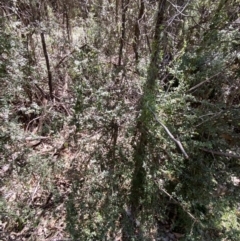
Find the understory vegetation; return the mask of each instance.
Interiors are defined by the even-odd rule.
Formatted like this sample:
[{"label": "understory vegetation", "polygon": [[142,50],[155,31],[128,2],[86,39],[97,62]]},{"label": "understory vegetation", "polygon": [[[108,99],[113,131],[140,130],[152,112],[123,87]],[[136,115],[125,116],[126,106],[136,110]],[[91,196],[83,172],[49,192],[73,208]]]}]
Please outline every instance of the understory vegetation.
[{"label": "understory vegetation", "polygon": [[132,1],[126,0],[72,0],[66,1],[36,0],[1,0],[0,5],[0,240],[49,241],[58,240],[91,241],[102,240],[125,241],[236,241],[240,240],[240,32],[240,0],[175,0]]}]

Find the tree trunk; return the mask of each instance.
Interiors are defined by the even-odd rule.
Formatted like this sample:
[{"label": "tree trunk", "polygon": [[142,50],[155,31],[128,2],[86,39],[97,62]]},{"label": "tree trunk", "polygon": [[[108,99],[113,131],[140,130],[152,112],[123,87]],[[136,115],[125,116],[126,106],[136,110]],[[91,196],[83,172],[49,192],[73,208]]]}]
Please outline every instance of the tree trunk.
[{"label": "tree trunk", "polygon": [[141,232],[140,227],[137,227],[136,220],[139,214],[141,207],[141,202],[145,197],[145,189],[146,172],[144,166],[144,162],[148,163],[147,162],[146,155],[146,148],[149,143],[149,127],[151,124],[152,118],[152,114],[149,109],[150,106],[153,111],[155,108],[155,103],[156,93],[155,88],[156,80],[158,76],[158,65],[160,61],[159,55],[161,48],[161,34],[164,17],[165,8],[166,0],[160,0],[158,6],[158,10],[155,28],[155,32],[154,37],[152,44],[152,54],[150,64],[148,70],[147,82],[146,82],[143,96],[140,103],[140,108],[141,112],[137,123],[136,130],[136,135],[138,138],[137,143],[135,147],[135,152],[133,157],[134,163],[134,170],[132,178],[131,188],[130,195],[130,201],[131,217],[136,221],[132,222],[132,229],[136,229],[136,233],[140,234]]},{"label": "tree trunk", "polygon": [[138,49],[140,37],[140,29],[139,25],[144,13],[145,8],[144,1],[145,0],[141,0],[139,12],[138,17],[135,24],[134,35],[133,49],[135,54],[135,59],[137,65],[139,58],[139,56]]},{"label": "tree trunk", "polygon": [[125,40],[126,26],[126,13],[128,9],[129,0],[122,0],[122,7],[121,5],[122,11],[122,19],[121,34],[120,41],[119,54],[118,65],[120,66],[122,61],[123,49]]},{"label": "tree trunk", "polygon": [[52,80],[52,76],[50,68],[49,58],[48,55],[46,45],[44,34],[43,32],[39,35],[41,35],[41,39],[44,55],[46,63],[48,75],[48,80],[49,92],[51,100],[53,100],[53,91]]}]

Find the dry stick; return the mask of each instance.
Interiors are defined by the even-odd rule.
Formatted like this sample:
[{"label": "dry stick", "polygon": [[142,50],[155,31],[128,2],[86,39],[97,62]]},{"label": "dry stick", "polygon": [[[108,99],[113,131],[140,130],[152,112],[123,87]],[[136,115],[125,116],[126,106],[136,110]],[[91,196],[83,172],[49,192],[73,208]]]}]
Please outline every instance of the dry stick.
[{"label": "dry stick", "polygon": [[40,119],[42,117],[40,116],[39,116],[35,118],[28,122],[30,123],[27,124],[26,131],[28,131],[29,125],[36,120]]},{"label": "dry stick", "polygon": [[[183,205],[170,194],[163,188],[159,187],[159,189],[169,197],[175,202],[179,205],[180,205],[183,210],[196,222],[199,222],[199,220],[192,214],[187,210],[186,209]],[[156,183],[158,184],[157,181]]]},{"label": "dry stick", "polygon": [[149,106],[148,107],[149,109],[152,113],[157,122],[163,127],[169,136],[178,146],[185,157],[187,159],[189,159],[189,157],[185,150],[184,149],[180,141],[176,139],[165,125],[160,121],[158,119],[155,114]]},{"label": "dry stick", "polygon": [[35,85],[40,92],[42,96],[42,97],[46,98],[46,96],[44,92],[38,85],[38,84],[35,83]]},{"label": "dry stick", "polygon": [[228,153],[219,152],[217,151],[211,150],[204,148],[198,148],[201,150],[205,152],[206,152],[217,155],[222,156],[235,158],[240,159],[240,156]]},{"label": "dry stick", "polygon": [[[73,54],[76,50],[77,49],[73,49],[70,53],[66,54],[54,67],[55,69],[59,67],[65,60],[66,58]],[[84,48],[88,45],[86,44],[82,45],[82,46],[78,48],[79,50]]]},{"label": "dry stick", "polygon": [[181,11],[178,9],[181,8],[181,7],[175,4],[174,4],[168,0],[169,3],[177,10],[178,14],[178,15],[182,15],[186,17],[190,16],[183,13],[186,8],[189,4],[190,1],[188,0],[189,1],[185,4],[186,5],[182,7]]},{"label": "dry stick", "polygon": [[72,53],[76,51],[75,48],[73,51],[63,57],[54,67],[54,69],[58,68],[64,61],[67,57],[69,57]]},{"label": "dry stick", "polygon": [[25,141],[29,141],[40,140],[45,140],[51,138],[47,136],[48,137],[42,136],[37,136],[35,137],[27,137],[26,136]]},{"label": "dry stick", "polygon": [[48,74],[48,78],[49,92],[51,100],[53,100],[53,92],[52,79],[52,75],[51,73],[49,60],[47,51],[45,39],[43,31],[40,35],[41,35],[41,39],[44,55],[46,63]]},{"label": "dry stick", "polygon": [[175,5],[168,0],[169,3],[176,9],[178,13],[173,16],[170,20],[170,21],[167,26],[168,28],[176,18],[177,17],[180,15],[187,17],[190,15],[187,15],[183,14],[184,11],[189,4],[190,1],[188,0],[188,2],[184,5],[186,6],[183,6],[181,11],[179,10],[177,5]]},{"label": "dry stick", "polygon": [[187,91],[188,93],[196,89],[204,84],[208,82],[215,77],[222,73],[228,66],[226,66],[223,70],[215,74],[203,81],[194,86]]},{"label": "dry stick", "polygon": [[38,189],[40,182],[40,180],[39,180],[36,187],[35,188],[31,196],[31,200],[29,200],[29,204],[32,204],[34,200],[35,195]]},{"label": "dry stick", "polygon": [[[63,57],[54,67],[56,69],[57,68],[63,63],[66,58],[73,54],[76,50],[75,48],[74,50],[73,50],[68,54]],[[86,46],[85,44],[84,46]]]},{"label": "dry stick", "polygon": [[199,83],[188,90],[188,92],[190,92],[196,89],[204,84],[208,82],[213,78],[220,74],[222,72],[220,72],[214,75],[209,78],[208,78],[205,80]]}]

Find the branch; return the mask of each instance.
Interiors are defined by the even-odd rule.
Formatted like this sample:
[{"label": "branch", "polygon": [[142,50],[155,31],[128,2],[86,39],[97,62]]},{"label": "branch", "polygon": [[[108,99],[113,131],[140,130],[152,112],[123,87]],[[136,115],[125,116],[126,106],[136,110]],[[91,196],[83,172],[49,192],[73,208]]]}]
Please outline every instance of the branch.
[{"label": "branch", "polygon": [[[179,10],[180,6],[176,6],[178,5],[172,3],[172,2],[168,0],[169,3],[176,9],[179,14],[177,15],[182,15],[188,17],[191,15],[187,15],[183,13],[186,8],[189,4],[189,0],[185,5],[185,6],[182,7],[181,11]],[[177,16],[176,14],[175,16]]]},{"label": "branch", "polygon": [[177,13],[177,14],[174,15],[170,20],[167,26],[168,28],[176,18],[177,17],[180,15],[187,17],[190,15],[187,15],[183,14],[184,11],[189,4],[190,1],[188,0],[188,1],[185,5],[185,7],[184,5],[180,11],[179,9],[180,7],[176,5],[175,5],[171,2],[168,0],[169,3],[176,9]]},{"label": "branch", "polygon": [[199,83],[188,90],[187,92],[190,92],[196,89],[204,84],[208,82],[215,77],[222,73],[228,66],[227,65],[224,69],[208,78],[205,80]]},{"label": "branch", "polygon": [[185,208],[183,204],[176,199],[163,188],[159,186],[158,182],[156,180],[155,182],[160,190],[164,193],[171,199],[175,202],[174,203],[178,204],[195,222],[200,222],[196,217]]},{"label": "branch", "polygon": [[158,119],[155,114],[148,105],[149,110],[152,112],[152,113],[157,122],[163,127],[169,136],[178,146],[185,157],[187,159],[189,159],[189,157],[185,150],[184,149],[180,141],[176,139],[165,125],[160,121]]},{"label": "branch", "polygon": [[[56,64],[54,68],[58,68],[65,60],[66,58],[73,54],[76,50],[77,49],[73,49],[71,52],[66,55]],[[78,48],[79,50],[83,49],[88,45],[86,44],[82,45],[82,46]]]},{"label": "branch", "polygon": [[190,92],[196,89],[204,84],[208,82],[213,78],[220,74],[222,72],[220,72],[214,75],[209,78],[208,78],[205,80],[199,83],[188,90],[188,92]]},{"label": "branch", "polygon": [[[73,50],[68,54],[63,57],[55,66],[54,68],[58,68],[64,61],[66,58],[73,54],[76,50],[75,49]],[[86,46],[85,44],[84,46]]]},{"label": "branch", "polygon": [[221,156],[230,157],[238,159],[240,159],[240,156],[229,153],[225,153],[217,151],[211,150],[204,148],[198,148],[201,150],[205,152],[206,152],[217,155]]}]

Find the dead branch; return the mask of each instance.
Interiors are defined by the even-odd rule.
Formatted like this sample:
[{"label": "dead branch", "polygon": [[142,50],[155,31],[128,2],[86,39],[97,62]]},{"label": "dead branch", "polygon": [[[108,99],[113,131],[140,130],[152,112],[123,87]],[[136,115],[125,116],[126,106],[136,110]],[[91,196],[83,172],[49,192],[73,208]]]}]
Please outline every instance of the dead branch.
[{"label": "dead branch", "polygon": [[[66,54],[54,67],[54,69],[58,68],[65,60],[67,58],[75,52],[76,52],[76,49],[73,49],[70,53]],[[81,50],[79,49],[84,49],[87,45],[88,44],[85,44],[83,45],[77,49]]]},{"label": "dead branch", "polygon": [[160,190],[169,197],[172,201],[180,206],[190,217],[192,219],[196,222],[201,222],[195,217],[194,216],[194,215],[187,210],[184,206],[183,204],[176,199],[163,188],[160,187],[157,181],[155,181],[155,182]]},{"label": "dead branch", "polygon": [[157,122],[162,126],[169,136],[178,146],[185,157],[187,159],[189,159],[189,157],[185,150],[184,149],[180,141],[176,139],[165,125],[157,118],[155,114],[149,106],[148,107],[149,109],[152,113]]},{"label": "dead branch", "polygon": [[238,159],[240,159],[240,156],[229,153],[226,153],[217,151],[211,150],[204,148],[198,148],[201,150],[205,152],[206,152],[217,155],[221,156],[230,157]]}]

